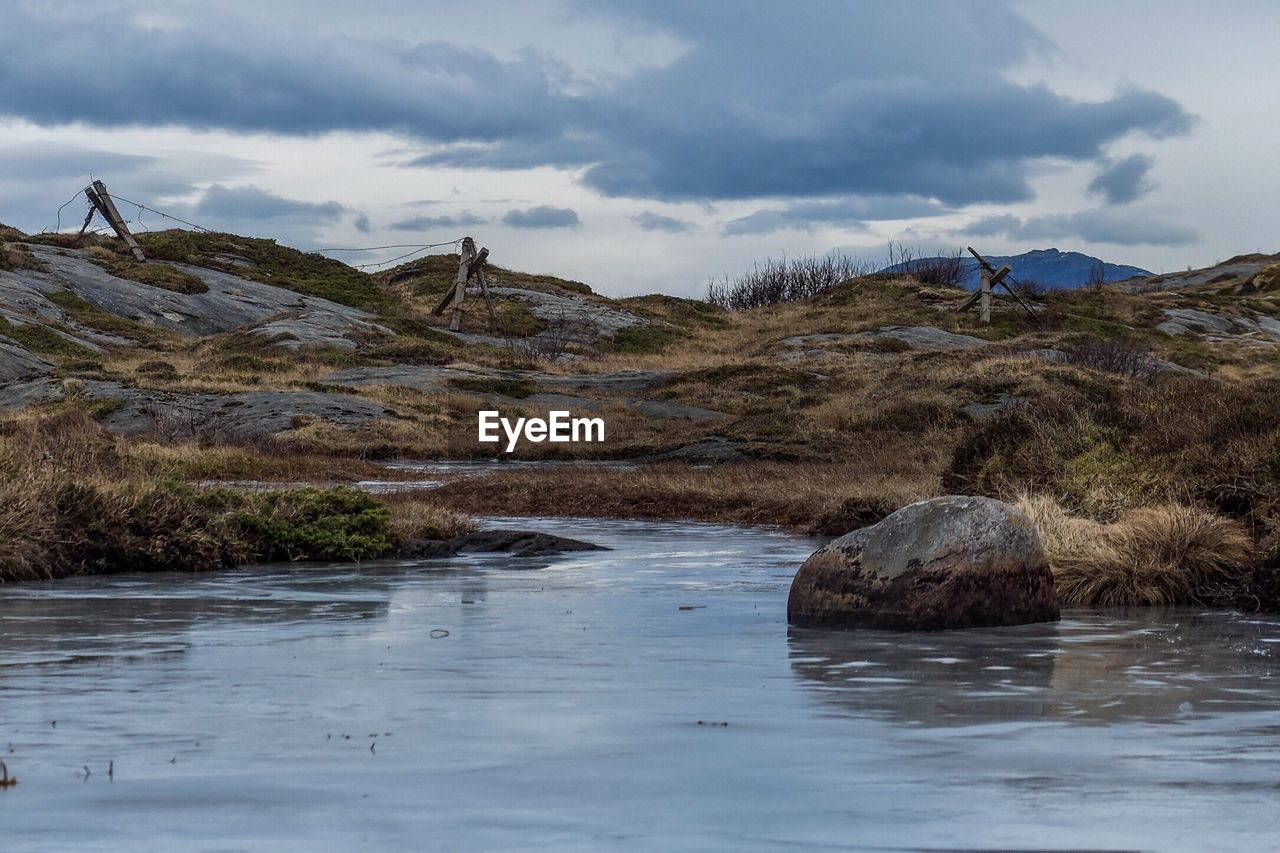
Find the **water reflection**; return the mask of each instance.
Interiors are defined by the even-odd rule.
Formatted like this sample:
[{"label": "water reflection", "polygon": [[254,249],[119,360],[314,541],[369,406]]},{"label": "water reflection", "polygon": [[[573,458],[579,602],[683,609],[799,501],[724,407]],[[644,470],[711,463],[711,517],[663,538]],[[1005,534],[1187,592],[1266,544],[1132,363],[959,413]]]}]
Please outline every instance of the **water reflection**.
[{"label": "water reflection", "polygon": [[0,669],[33,665],[87,662],[184,651],[190,646],[193,629],[229,624],[245,627],[294,624],[322,632],[335,622],[385,619],[393,594],[411,578],[424,582],[447,582],[461,589],[464,600],[483,600],[488,584],[474,562],[434,561],[429,564],[387,561],[354,567],[300,564],[290,566],[255,567],[203,575],[156,574],[72,579],[46,584],[25,584],[6,587],[0,609]]},{"label": "water reflection", "polygon": [[1081,723],[1181,719],[1201,714],[1276,709],[1274,685],[1267,680],[1276,673],[1280,636],[1280,619],[1247,619],[1222,611],[1148,610],[1067,613],[1062,623],[918,635],[873,631],[826,631],[791,628],[788,637],[792,671],[832,709],[927,726],[968,725],[983,722],[1056,719]]}]

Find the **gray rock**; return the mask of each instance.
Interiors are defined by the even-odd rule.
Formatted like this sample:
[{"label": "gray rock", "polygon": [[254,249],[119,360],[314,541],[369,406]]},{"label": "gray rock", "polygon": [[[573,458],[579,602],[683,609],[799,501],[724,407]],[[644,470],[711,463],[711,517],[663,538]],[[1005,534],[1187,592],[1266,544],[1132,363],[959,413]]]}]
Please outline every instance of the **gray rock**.
[{"label": "gray rock", "polygon": [[1155,327],[1160,331],[1173,335],[1196,334],[1210,334],[1223,335],[1231,333],[1235,325],[1231,318],[1197,309],[1189,308],[1167,308],[1162,312],[1170,319]]},{"label": "gray rock", "polygon": [[622,329],[651,322],[634,313],[605,304],[584,296],[554,294],[527,289],[501,286],[494,286],[490,288],[493,295],[515,300],[523,304],[531,314],[549,324],[564,326],[573,338],[589,341],[602,337],[612,337]]},{"label": "gray rock", "polygon": [[1194,308],[1166,308],[1163,313],[1169,319],[1155,326],[1157,330],[1170,335],[1198,335],[1210,340],[1237,340],[1247,337],[1253,341],[1280,342],[1280,321],[1273,317],[1255,312],[1251,317],[1236,315],[1225,315]]},{"label": "gray rock", "polygon": [[878,628],[897,630],[938,630],[1013,625],[1056,620],[1059,615],[1053,580],[1038,532],[1031,521],[1015,507],[989,498],[950,496],[921,501],[904,507],[875,525],[853,531],[814,553],[801,567],[792,584],[788,604],[788,620],[799,627]]},{"label": "gray rock", "polygon": [[33,354],[12,339],[0,335],[0,382],[7,383],[36,376],[47,375],[52,368],[51,364]]},{"label": "gray rock", "polygon": [[855,339],[858,335],[842,333],[821,333],[788,337],[778,343],[783,347],[805,347],[813,345],[838,344]]},{"label": "gray rock", "polygon": [[654,462],[674,461],[701,465],[727,463],[744,461],[747,457],[738,449],[740,443],[723,437],[709,437],[693,444],[685,446],[669,452],[649,457],[647,461]]},{"label": "gray rock", "polygon": [[[115,382],[85,379],[82,394],[89,400],[119,400],[120,406],[104,416],[102,422],[114,432],[126,435],[155,432],[176,437],[237,434],[244,435],[274,434],[290,429],[298,418],[316,418],[347,426],[359,425],[381,417],[392,417],[393,413],[378,403],[353,396],[309,391],[277,392],[246,392],[230,394],[189,394],[128,387]],[[35,380],[0,386],[0,408],[14,410],[40,401],[63,399],[64,384],[50,380]]]},{"label": "gray rock", "polygon": [[374,322],[372,316],[359,309],[225,273],[182,264],[172,265],[198,277],[209,287],[206,293],[185,294],[113,276],[97,265],[81,250],[32,245],[32,253],[47,265],[49,273],[26,270],[0,271],[0,304],[37,322],[66,324],[79,337],[106,345],[120,340],[82,329],[47,296],[65,289],[112,314],[195,337],[238,329],[276,340],[282,346],[293,349],[310,345],[332,345],[353,349],[361,339],[393,333]]},{"label": "gray rock", "polygon": [[462,535],[449,540],[407,540],[399,546],[394,556],[401,559],[429,559],[449,557],[462,553],[482,553],[505,552],[518,557],[539,557],[569,552],[610,550],[601,546],[582,541],[539,532],[496,530]]},{"label": "gray rock", "polygon": [[916,326],[912,327],[886,326],[875,332],[862,333],[859,337],[872,338],[892,338],[904,343],[913,350],[938,351],[969,349],[985,346],[991,342],[972,336],[953,333],[932,326]]}]

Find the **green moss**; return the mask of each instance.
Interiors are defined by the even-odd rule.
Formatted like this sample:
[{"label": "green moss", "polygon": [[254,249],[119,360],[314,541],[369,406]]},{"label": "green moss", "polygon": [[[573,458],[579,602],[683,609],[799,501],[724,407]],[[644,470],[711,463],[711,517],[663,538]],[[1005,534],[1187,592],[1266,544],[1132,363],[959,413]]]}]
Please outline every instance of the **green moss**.
[{"label": "green moss", "polygon": [[258,281],[352,306],[374,310],[391,304],[390,296],[373,277],[337,260],[279,245],[275,241],[220,233],[202,233],[180,230],[167,230],[140,235],[138,239],[149,256],[157,259],[182,262],[221,270]]},{"label": "green moss", "polygon": [[96,420],[102,420],[121,409],[125,406],[125,400],[114,398],[102,398],[93,400],[86,405],[86,410],[90,416]]},{"label": "green moss", "polygon": [[523,305],[517,302],[503,300],[496,305],[500,325],[505,332],[516,337],[530,337],[546,329],[546,324]]},{"label": "green moss", "polygon": [[676,331],[652,325],[633,325],[620,330],[614,336],[609,345],[611,351],[622,353],[639,354],[659,353],[682,336]]},{"label": "green moss", "polygon": [[620,304],[633,311],[686,328],[723,328],[729,325],[728,312],[724,308],[705,301],[683,298],[661,294],[651,294],[619,300]]},{"label": "green moss", "polygon": [[153,262],[143,263],[128,259],[120,258],[95,262],[113,276],[184,294],[200,294],[208,291],[208,286],[197,276],[178,269],[167,263]]},{"label": "green moss", "polygon": [[32,323],[19,325],[11,323],[0,316],[0,333],[16,341],[34,354],[82,359],[93,355],[93,351],[65,337],[47,325]]},{"label": "green moss", "polygon": [[159,327],[149,325],[111,313],[84,299],[73,292],[64,290],[47,295],[47,299],[60,307],[76,322],[104,333],[133,340],[143,345],[156,346],[176,340],[180,337],[178,333]]},{"label": "green moss", "polygon": [[[458,346],[443,345],[435,341],[410,337],[395,337],[366,350],[366,355],[373,360],[402,364],[427,365],[447,365],[457,357]],[[441,335],[448,340],[454,340]]]}]

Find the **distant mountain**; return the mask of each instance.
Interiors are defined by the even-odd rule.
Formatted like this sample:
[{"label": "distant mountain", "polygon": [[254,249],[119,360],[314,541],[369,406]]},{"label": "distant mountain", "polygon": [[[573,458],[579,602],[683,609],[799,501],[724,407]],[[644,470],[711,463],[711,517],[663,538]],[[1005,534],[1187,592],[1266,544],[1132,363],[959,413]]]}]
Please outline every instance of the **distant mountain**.
[{"label": "distant mountain", "polygon": [[[984,255],[991,264],[998,268],[1007,262],[1012,268],[1012,277],[1021,282],[1036,281],[1045,289],[1073,289],[1089,283],[1095,265],[1102,264],[1104,282],[1119,281],[1135,277],[1154,275],[1150,271],[1133,266],[1109,263],[1078,252],[1062,252],[1055,248],[1031,251],[1013,256]],[[980,274],[977,261],[966,253],[962,260],[967,277],[964,286],[970,289],[979,288]],[[883,272],[903,272],[910,266],[929,263],[935,258],[924,258],[886,268]]]}]

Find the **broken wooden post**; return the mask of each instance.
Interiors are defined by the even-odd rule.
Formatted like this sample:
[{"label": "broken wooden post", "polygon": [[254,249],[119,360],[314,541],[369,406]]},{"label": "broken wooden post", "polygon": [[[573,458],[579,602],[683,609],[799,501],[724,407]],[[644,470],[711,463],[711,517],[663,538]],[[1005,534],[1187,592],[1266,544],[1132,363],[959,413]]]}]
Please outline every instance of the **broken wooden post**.
[{"label": "broken wooden post", "polygon": [[467,284],[472,277],[476,278],[490,315],[495,323],[499,322],[489,291],[487,277],[484,269],[489,253],[488,248],[482,248],[477,254],[473,238],[465,237],[461,245],[458,271],[454,282],[430,312],[435,316],[440,316],[452,301],[454,308],[450,324],[451,330],[459,331],[461,319],[461,308],[465,298]]},{"label": "broken wooden post", "polygon": [[[141,248],[134,237],[129,231],[115,204],[102,181],[96,179],[91,186],[85,189],[85,193],[90,202],[114,230],[117,235],[126,245],[139,262],[145,262],[146,258]],[[91,215],[86,218],[85,223],[81,230],[82,235],[90,222]]]},{"label": "broken wooden post", "polygon": [[466,293],[466,287],[470,276],[471,266],[476,257],[476,252],[474,240],[469,237],[463,239],[461,248],[459,268],[454,286],[454,292],[453,311],[450,323],[450,330],[455,331],[460,330],[463,305]]},{"label": "broken wooden post", "polygon": [[485,301],[489,315],[495,324],[501,325],[494,306],[488,286],[487,275],[484,268],[490,251],[486,248],[482,248],[470,266],[470,274],[475,275],[482,295]]},{"label": "broken wooden post", "polygon": [[956,310],[962,312],[967,311],[976,304],[980,304],[980,321],[985,325],[989,325],[991,299],[995,286],[1002,286],[1026,310],[1033,320],[1039,320],[1032,308],[1024,302],[1015,290],[1009,286],[1006,279],[1011,279],[1012,268],[1006,263],[998,271],[984,258],[971,247],[967,250],[976,258],[980,266],[981,284],[980,289]]},{"label": "broken wooden post", "polygon": [[992,276],[989,270],[984,266],[980,272],[981,278],[980,301],[980,323],[983,325],[990,325],[992,282]]}]

